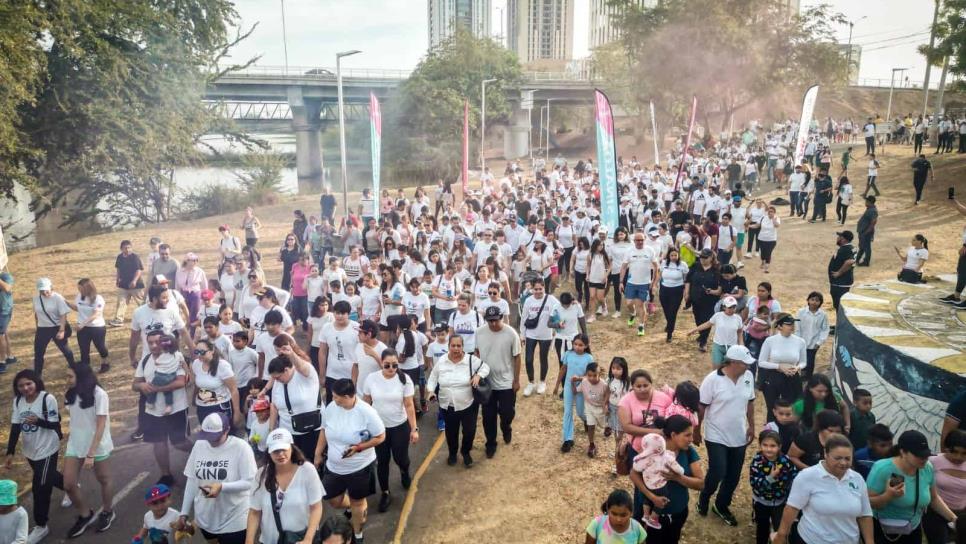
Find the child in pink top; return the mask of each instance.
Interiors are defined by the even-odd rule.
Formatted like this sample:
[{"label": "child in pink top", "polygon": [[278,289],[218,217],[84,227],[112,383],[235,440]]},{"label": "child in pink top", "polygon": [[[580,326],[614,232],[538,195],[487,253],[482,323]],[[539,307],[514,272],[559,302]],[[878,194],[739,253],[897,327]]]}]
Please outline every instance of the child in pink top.
[{"label": "child in pink top", "polygon": [[663,392],[672,396],[672,404],[668,406],[663,416],[667,418],[673,415],[680,415],[688,419],[694,427],[698,424],[699,395],[700,395],[698,387],[692,381],[685,381],[680,383],[672,390],[668,384],[661,388]]}]

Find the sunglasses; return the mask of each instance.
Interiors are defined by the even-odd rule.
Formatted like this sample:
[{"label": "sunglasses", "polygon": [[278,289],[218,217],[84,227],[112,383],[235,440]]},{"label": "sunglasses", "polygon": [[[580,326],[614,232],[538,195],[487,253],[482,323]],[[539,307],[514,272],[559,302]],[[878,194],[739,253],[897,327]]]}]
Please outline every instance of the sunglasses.
[{"label": "sunglasses", "polygon": [[497,291],[491,291],[487,294],[492,295],[497,295],[500,293]]},{"label": "sunglasses", "polygon": [[384,369],[398,369],[399,365],[397,364],[385,364],[381,366]]},{"label": "sunglasses", "polygon": [[203,355],[209,352],[207,351],[209,350],[199,349],[195,349],[193,352],[194,355],[199,356]]}]

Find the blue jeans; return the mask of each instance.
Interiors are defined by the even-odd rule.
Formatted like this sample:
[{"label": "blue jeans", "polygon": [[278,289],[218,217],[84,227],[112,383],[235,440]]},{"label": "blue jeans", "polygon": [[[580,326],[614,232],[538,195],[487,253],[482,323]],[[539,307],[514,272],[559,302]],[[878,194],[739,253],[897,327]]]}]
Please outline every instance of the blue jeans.
[{"label": "blue jeans", "polygon": [[712,494],[716,492],[715,507],[721,511],[729,509],[736,488],[740,479],[747,446],[735,447],[729,447],[722,444],[706,441],[709,467],[704,487],[699,496],[699,508],[707,508]]},{"label": "blue jeans", "polygon": [[789,191],[790,202],[791,216],[797,215],[799,210],[799,203],[801,192],[799,191]]},{"label": "blue jeans", "polygon": [[569,372],[565,379],[564,388],[564,396],[563,425],[562,427],[563,441],[573,441],[574,437],[574,426],[573,409],[576,405],[577,414],[583,421],[585,417],[584,408],[584,399],[582,393],[574,393],[571,384],[571,377]]}]

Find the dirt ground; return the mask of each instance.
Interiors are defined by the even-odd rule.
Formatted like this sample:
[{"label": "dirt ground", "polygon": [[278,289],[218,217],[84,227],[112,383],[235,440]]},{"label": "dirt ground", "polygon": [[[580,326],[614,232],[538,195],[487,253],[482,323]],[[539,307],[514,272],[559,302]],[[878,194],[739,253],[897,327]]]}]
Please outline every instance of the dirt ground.
[{"label": "dirt ground", "polygon": [[[599,439],[600,457],[591,461],[585,456],[586,438],[578,433],[576,449],[567,456],[559,452],[562,401],[547,395],[519,399],[513,445],[503,446],[493,460],[482,459],[482,426],[477,439],[477,465],[471,470],[447,467],[439,454],[421,485],[403,542],[442,543],[472,541],[479,544],[494,542],[583,542],[583,529],[612,487],[631,488],[628,479],[610,477],[613,442]],[[37,277],[50,276],[57,291],[73,299],[77,279],[91,277],[108,301],[108,317],[114,315],[113,262],[121,239],[132,239],[136,253],[147,255],[149,237],[157,235],[172,246],[177,259],[190,249],[200,255],[202,268],[214,270],[219,224],[240,225],[241,213],[190,222],[180,222],[94,236],[70,243],[12,254],[9,267],[16,280],[14,318],[10,332],[13,349],[21,361],[0,378],[0,407],[9,405],[12,378],[18,370],[32,366],[33,321],[29,301]],[[946,156],[935,161],[936,181],[927,185],[926,202],[913,208],[909,148],[891,148],[880,156],[881,219],[871,268],[859,270],[857,281],[892,278],[900,266],[891,246],[907,247],[910,236],[921,231],[932,241],[928,273],[953,272],[963,222],[946,200],[946,187],[954,185],[959,193],[966,189],[966,159]],[[834,249],[835,222],[811,225],[796,219],[783,222],[771,275],[760,273],[756,259],[745,259],[749,286],[766,279],[776,285],[775,294],[785,308],[798,309],[811,289],[827,291],[825,266]],[[661,317],[650,320],[647,336],[640,340],[621,321],[605,319],[590,325],[592,347],[597,361],[608,361],[617,354],[625,356],[634,368],[648,368],[659,384],[673,384],[686,379],[698,381],[711,369],[707,354],[702,354],[679,333],[672,345],[663,342]],[[127,363],[128,328],[109,329],[108,338],[113,369],[99,380],[111,396],[112,411],[111,428],[116,444],[126,443],[136,412],[135,396],[130,387],[132,373]],[[300,207],[310,213],[317,209],[317,197],[307,197],[256,210],[264,225],[259,245],[270,282],[279,281],[281,266],[273,257],[292,221],[291,210]],[[726,543],[751,541],[749,490],[744,480],[736,493],[735,510],[742,524],[734,530],[716,520],[693,517],[686,526],[684,542]],[[63,358],[52,344],[47,353],[45,376],[47,390],[60,396],[65,389]],[[0,472],[25,484],[30,476],[20,456],[11,471]],[[10,412],[0,408],[0,443],[6,443]],[[864,188],[863,160],[857,163],[856,188]],[[847,226],[854,229],[862,204],[853,206]],[[690,312],[680,315],[679,331],[692,325]],[[823,350],[819,360],[828,361],[828,350]],[[548,381],[557,378],[552,369]]]}]

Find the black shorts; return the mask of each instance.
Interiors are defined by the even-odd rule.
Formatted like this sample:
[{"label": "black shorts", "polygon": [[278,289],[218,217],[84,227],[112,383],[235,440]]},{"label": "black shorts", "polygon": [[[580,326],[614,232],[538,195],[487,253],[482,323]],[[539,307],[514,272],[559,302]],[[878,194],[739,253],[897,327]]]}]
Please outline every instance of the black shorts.
[{"label": "black shorts", "polygon": [[246,537],[246,530],[230,533],[222,533],[218,534],[209,532],[203,529],[199,528],[204,538],[208,541],[213,541],[219,544],[244,544]]},{"label": "black shorts", "polygon": [[164,416],[155,416],[145,413],[142,417],[142,422],[141,429],[144,434],[143,442],[156,443],[170,442],[173,444],[182,443],[187,440],[188,432],[187,409]]},{"label": "black shorts", "polygon": [[589,287],[595,289],[605,289],[606,285],[605,283],[600,283],[588,282]]},{"label": "black shorts", "polygon": [[326,493],[324,499],[329,500],[347,493],[351,500],[357,500],[364,499],[376,493],[376,477],[374,468],[375,462],[358,471],[344,476],[327,470],[322,481]]}]

